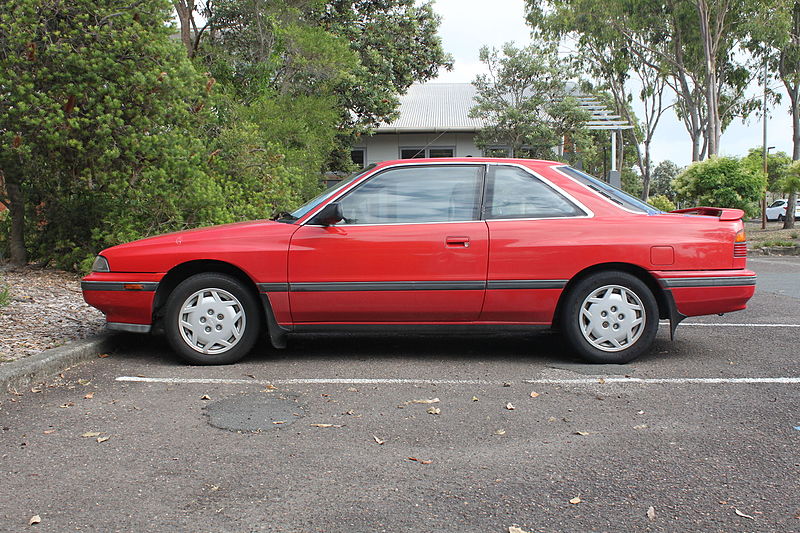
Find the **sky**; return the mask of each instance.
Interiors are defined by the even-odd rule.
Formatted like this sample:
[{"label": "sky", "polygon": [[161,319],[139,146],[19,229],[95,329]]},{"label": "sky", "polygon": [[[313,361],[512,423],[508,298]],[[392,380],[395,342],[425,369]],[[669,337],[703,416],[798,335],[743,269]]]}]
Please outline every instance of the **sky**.
[{"label": "sky", "polygon": [[[442,18],[440,30],[444,48],[455,59],[454,68],[451,72],[442,70],[435,82],[472,82],[476,75],[486,71],[478,59],[478,53],[481,46],[500,47],[504,42],[513,41],[519,46],[526,46],[530,41],[530,31],[524,21],[524,0],[435,0],[434,9]],[[668,110],[661,119],[651,147],[653,160],[656,164],[663,160],[670,160],[681,166],[689,164],[691,160],[691,143],[687,132],[672,110]],[[725,132],[721,141],[721,155],[741,156],[746,154],[750,148],[762,146],[762,123],[760,117],[753,116],[744,124],[739,120],[734,121]],[[772,108],[768,121],[768,146],[775,146],[777,151],[784,151],[791,155],[791,121],[786,103]],[[643,116],[641,103],[634,101],[634,109],[639,116]],[[753,86],[753,94],[757,94],[760,88]],[[789,101],[784,93],[783,101]]]}]

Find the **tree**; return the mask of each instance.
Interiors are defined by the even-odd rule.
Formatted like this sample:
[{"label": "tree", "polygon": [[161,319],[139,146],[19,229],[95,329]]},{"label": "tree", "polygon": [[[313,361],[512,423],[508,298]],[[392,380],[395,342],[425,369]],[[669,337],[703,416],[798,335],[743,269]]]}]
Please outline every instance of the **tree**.
[{"label": "tree", "polygon": [[[636,152],[636,161],[642,180],[641,194],[645,200],[649,194],[651,175],[651,164],[650,146],[661,116],[672,105],[664,105],[663,98],[666,80],[660,71],[651,67],[656,59],[651,52],[643,51],[644,59],[629,52],[626,38],[606,22],[607,17],[614,16],[607,10],[616,8],[613,3],[584,0],[560,1],[548,2],[547,6],[538,1],[528,0],[526,19],[538,35],[556,40],[570,38],[577,48],[572,57],[582,70],[601,82],[613,96],[614,108],[623,118],[635,127],[625,131],[630,138]],[[634,77],[638,82],[640,89],[637,95],[644,105],[644,115],[641,122],[634,114],[630,105],[633,99],[629,81]],[[597,16],[597,10],[606,12],[606,16]],[[622,150],[623,143],[617,144]]]},{"label": "tree", "polygon": [[204,76],[197,74],[170,36],[170,3],[160,0],[130,2],[117,0],[16,0],[0,4],[0,169],[6,192],[2,200],[11,210],[10,250],[15,265],[27,262],[26,246],[45,262],[56,258],[60,266],[73,268],[102,246],[169,229],[225,220],[225,206],[209,200],[220,192],[204,170],[204,150],[194,132],[205,119],[203,109],[210,89]]},{"label": "tree", "polygon": [[[800,189],[800,161],[794,161],[786,170],[785,175],[780,182],[781,189],[788,194],[788,200],[786,214],[784,221],[784,229],[794,227],[795,210],[797,194]],[[791,220],[791,224],[787,225],[786,222]]]},{"label": "tree", "polygon": [[[766,190],[773,192],[782,192],[781,180],[785,177],[787,169],[792,164],[792,159],[784,152],[781,151],[776,153],[769,153],[767,157],[767,171]],[[763,149],[759,147],[757,148],[751,148],[746,156],[742,159],[742,164],[748,165],[754,171],[763,173]]]},{"label": "tree", "polygon": [[517,48],[510,42],[503,46],[501,57],[499,50],[482,47],[480,51],[480,60],[488,66],[489,74],[478,76],[473,83],[477,89],[476,104],[470,112],[470,116],[483,119],[486,124],[476,138],[476,144],[483,149],[493,145],[508,146],[510,157],[540,157],[552,159],[554,155],[552,148],[562,145],[565,135],[569,133],[573,144],[580,145],[585,135],[583,126],[589,117],[588,113],[580,109],[575,98],[569,94],[567,84],[569,70],[563,60],[559,59],[556,47],[540,44],[533,44],[524,48]]},{"label": "tree", "polygon": [[681,172],[672,183],[677,193],[677,199],[693,202],[698,205],[705,205],[743,209],[750,217],[758,213],[758,205],[765,183],[764,174],[751,168],[746,164],[742,164],[739,159],[728,157],[715,157],[704,161],[693,163]]},{"label": "tree", "polygon": [[[747,46],[783,84],[789,99],[790,112],[792,116],[792,138],[793,142],[792,161],[800,161],[800,0],[778,0],[770,4],[770,9],[757,12],[749,21],[750,39]],[[795,224],[794,217],[786,216],[783,228],[793,228]],[[788,188],[790,206],[796,201],[796,189]]]},{"label": "tree", "polygon": [[669,160],[664,160],[657,165],[653,172],[652,180],[651,193],[653,196],[662,195],[674,202],[676,194],[672,186],[672,182],[679,173],[680,169],[675,163]]}]

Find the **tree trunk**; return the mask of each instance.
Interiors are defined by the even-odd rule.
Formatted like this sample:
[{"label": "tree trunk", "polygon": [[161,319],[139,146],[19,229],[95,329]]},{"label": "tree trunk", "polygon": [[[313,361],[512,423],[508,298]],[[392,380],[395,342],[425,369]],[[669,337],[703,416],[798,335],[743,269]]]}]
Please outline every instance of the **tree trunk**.
[{"label": "tree trunk", "polygon": [[8,196],[11,221],[10,239],[9,243],[11,263],[16,266],[23,266],[27,264],[27,256],[25,247],[24,232],[25,218],[24,195],[18,182],[13,179],[6,176],[6,191]]},{"label": "tree trunk", "polygon": [[650,142],[649,141],[645,141],[643,170],[642,175],[642,192],[641,196],[645,203],[648,199],[650,194],[651,172],[650,149]]},{"label": "tree trunk", "polygon": [[194,0],[174,0],[173,4],[178,16],[180,27],[181,40],[186,48],[188,57],[192,58],[194,54],[194,41],[192,37],[191,26],[192,28],[192,14],[194,7]]}]

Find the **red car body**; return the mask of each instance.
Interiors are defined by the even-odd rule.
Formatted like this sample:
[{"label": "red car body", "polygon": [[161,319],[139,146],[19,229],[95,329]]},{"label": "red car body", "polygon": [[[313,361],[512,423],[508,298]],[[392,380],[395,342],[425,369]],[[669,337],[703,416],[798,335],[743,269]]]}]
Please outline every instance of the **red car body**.
[{"label": "red car body", "polygon": [[[284,333],[368,326],[453,325],[472,326],[548,326],[557,318],[559,305],[572,284],[592,273],[608,270],[627,272],[644,282],[657,300],[659,317],[672,320],[672,330],[683,317],[723,313],[744,309],[755,290],[755,274],[746,268],[746,253],[741,210],[706,208],[667,213],[640,213],[626,209],[566,173],[563,163],[528,160],[465,158],[384,162],[345,185],[292,223],[264,220],[223,225],[158,236],[109,248],[100,253],[108,262],[109,272],[92,272],[82,282],[85,301],[105,313],[109,328],[145,332],[159,319],[173,289],[188,277],[201,272],[221,272],[237,277],[259,294],[272,343],[282,345]],[[434,223],[327,225],[308,224],[322,209],[387,169],[438,165],[511,166],[530,173],[581,207],[583,215],[557,218],[491,219],[477,215],[474,220]]]}]

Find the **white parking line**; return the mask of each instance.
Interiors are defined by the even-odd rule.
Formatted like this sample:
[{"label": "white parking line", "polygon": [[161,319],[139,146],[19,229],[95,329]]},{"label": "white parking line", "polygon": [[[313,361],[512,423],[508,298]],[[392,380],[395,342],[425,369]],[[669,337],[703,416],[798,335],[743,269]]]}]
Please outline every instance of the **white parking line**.
[{"label": "white parking line", "polygon": [[[361,378],[308,378],[265,380],[209,378],[170,378],[127,376],[119,376],[115,381],[128,382],[179,384],[226,384],[237,385],[241,384],[272,385],[321,384],[377,385],[386,384],[442,385],[503,385],[514,381],[423,379]],[[653,378],[608,377],[597,376],[577,379],[527,379],[518,381],[527,384],[552,385],[587,385],[610,384],[779,384],[800,384],[800,377],[750,377],[728,378]]]},{"label": "white parking line", "polygon": [[[774,328],[800,328],[800,324],[775,324],[769,323],[765,324],[755,323],[704,323],[682,322],[679,326],[716,327],[753,327],[757,328],[761,327]],[[660,324],[668,324],[669,322],[664,321]]]}]

